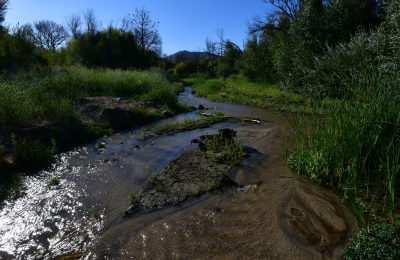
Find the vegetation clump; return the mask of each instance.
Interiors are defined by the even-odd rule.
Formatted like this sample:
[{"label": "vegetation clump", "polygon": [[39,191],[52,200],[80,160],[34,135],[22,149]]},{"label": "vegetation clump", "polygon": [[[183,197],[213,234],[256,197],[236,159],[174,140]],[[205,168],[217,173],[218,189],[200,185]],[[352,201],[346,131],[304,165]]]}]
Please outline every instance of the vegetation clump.
[{"label": "vegetation clump", "polygon": [[57,151],[55,139],[51,141],[51,144],[47,144],[36,141],[32,142],[25,139],[18,139],[15,135],[12,137],[13,153],[13,162],[19,170],[27,170],[38,169],[44,166],[46,166],[54,162]]},{"label": "vegetation clump", "polygon": [[53,179],[52,177],[48,183],[48,186],[51,187],[57,186],[59,185],[61,181],[59,177],[53,177]]},{"label": "vegetation clump", "polygon": [[207,127],[213,124],[226,120],[225,114],[217,112],[215,113],[214,113],[209,116],[204,116],[197,120],[187,119],[184,120],[184,121],[172,124],[157,125],[154,129],[155,134],[159,135],[162,134],[169,133],[178,132],[196,129],[197,128],[202,128]]},{"label": "vegetation clump", "polygon": [[365,228],[360,231],[355,237],[352,242],[350,246],[346,251],[345,255],[346,259],[400,259],[400,237],[398,232],[392,225],[384,224],[375,224],[369,228]]},{"label": "vegetation clump", "polygon": [[228,171],[233,167],[239,163],[245,154],[243,146],[234,141],[235,131],[230,129],[221,129],[218,134],[203,136],[200,140],[196,140],[200,147],[195,150],[183,153],[179,158],[172,162],[160,173],[156,174],[152,171],[149,173],[148,182],[144,189],[136,193],[130,194],[131,207],[124,212],[128,215],[139,209],[146,210],[151,210],[160,209],[168,205],[172,205],[177,204],[192,196],[197,196],[208,191],[213,191],[218,189],[225,185],[235,186],[236,185],[227,175]]},{"label": "vegetation clump", "polygon": [[307,98],[297,94],[281,89],[274,84],[263,82],[251,82],[241,75],[234,75],[226,78],[208,79],[199,74],[198,74],[184,80],[189,84],[192,85],[196,94],[200,96],[204,96],[212,100],[223,102],[231,102],[251,105],[276,111],[309,112],[310,110]]}]

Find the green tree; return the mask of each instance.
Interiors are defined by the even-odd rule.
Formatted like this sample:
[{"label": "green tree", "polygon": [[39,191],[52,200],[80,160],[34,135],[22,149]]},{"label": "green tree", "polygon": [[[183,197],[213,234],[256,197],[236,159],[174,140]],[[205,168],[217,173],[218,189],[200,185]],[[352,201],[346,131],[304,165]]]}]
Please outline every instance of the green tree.
[{"label": "green tree", "polygon": [[68,48],[75,61],[90,67],[102,67],[127,69],[132,68],[146,68],[156,64],[158,60],[157,54],[153,52],[142,50],[136,43],[135,35],[130,32],[124,32],[116,28],[110,27],[105,30],[97,32],[93,35],[87,32],[72,40],[68,43]]},{"label": "green tree", "polygon": [[0,0],[0,33],[6,29],[3,26],[4,20],[5,22],[5,17],[8,5],[8,0]]},{"label": "green tree", "polygon": [[275,80],[275,74],[276,74],[274,69],[270,44],[266,37],[257,37],[256,35],[252,35],[250,39],[247,42],[242,56],[239,61],[238,65],[240,70],[249,80],[256,81],[264,81],[271,82]]},{"label": "green tree", "polygon": [[236,45],[232,42],[228,40],[224,43],[223,55],[219,58],[218,63],[218,73],[220,76],[227,77],[238,72],[238,62],[242,54],[242,50]]}]

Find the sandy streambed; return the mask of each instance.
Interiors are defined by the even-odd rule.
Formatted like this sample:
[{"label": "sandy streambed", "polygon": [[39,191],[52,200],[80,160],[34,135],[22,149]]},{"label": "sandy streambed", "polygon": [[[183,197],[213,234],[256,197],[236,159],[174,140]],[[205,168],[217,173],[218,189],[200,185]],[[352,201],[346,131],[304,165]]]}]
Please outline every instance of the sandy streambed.
[{"label": "sandy streambed", "polygon": [[[261,119],[262,124],[230,122],[219,123],[206,128],[141,140],[144,128],[122,133],[103,139],[107,149],[98,149],[94,143],[61,155],[57,163],[39,175],[26,178],[27,195],[15,201],[8,202],[0,211],[0,256],[4,259],[28,259],[64,257],[77,258],[142,259],[205,258],[308,259],[340,258],[347,240],[355,228],[355,220],[346,207],[336,195],[292,173],[284,164],[283,144],[288,128],[285,118],[280,115],[247,106],[215,103],[192,95],[189,87],[179,96],[180,100],[196,107],[200,104],[213,110],[217,110],[233,116],[242,116]],[[242,166],[235,169],[228,174],[239,186],[231,187],[190,198],[180,204],[149,212],[141,212],[124,218],[124,211],[129,205],[128,194],[141,191],[148,180],[149,171],[160,172],[172,161],[177,159],[182,154],[196,148],[192,140],[206,134],[214,134],[223,128],[234,129],[237,133],[236,141],[247,147],[249,154]],[[166,123],[199,117],[193,112],[164,121]],[[61,185],[56,188],[49,188],[46,183],[54,176],[61,178]]]}]

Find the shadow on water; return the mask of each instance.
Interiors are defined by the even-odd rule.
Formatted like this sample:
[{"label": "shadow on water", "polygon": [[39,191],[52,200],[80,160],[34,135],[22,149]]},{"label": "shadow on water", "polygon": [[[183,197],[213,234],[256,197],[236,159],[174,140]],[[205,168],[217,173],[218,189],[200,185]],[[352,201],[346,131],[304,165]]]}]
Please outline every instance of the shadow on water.
[{"label": "shadow on water", "polygon": [[[287,126],[283,116],[252,107],[232,104],[216,103],[193,95],[190,88],[177,96],[180,101],[194,107],[205,106],[210,111],[219,111],[232,116],[244,116],[263,120],[263,124],[237,123],[226,122],[213,125],[207,128],[182,132],[143,140],[140,134],[152,125],[102,138],[106,148],[98,149],[94,143],[60,155],[53,166],[37,175],[25,178],[26,195],[14,201],[9,201],[0,212],[0,259],[23,259],[54,258],[60,256],[126,258],[168,258],[213,257],[226,258],[249,257],[340,258],[345,242],[354,225],[352,218],[336,196],[293,175],[283,164],[282,149],[282,137]],[[159,172],[182,153],[195,148],[189,141],[202,135],[215,133],[222,128],[233,128],[238,132],[238,141],[246,146],[250,156],[244,161],[243,166],[230,173],[232,177],[245,188],[214,194],[206,194],[199,198],[190,199],[180,205],[158,211],[123,219],[123,211],[128,205],[128,193],[139,191],[147,181],[149,172]],[[158,123],[170,123],[199,118],[198,112],[192,111]],[[48,182],[55,176],[62,180],[58,187],[49,187]]]}]

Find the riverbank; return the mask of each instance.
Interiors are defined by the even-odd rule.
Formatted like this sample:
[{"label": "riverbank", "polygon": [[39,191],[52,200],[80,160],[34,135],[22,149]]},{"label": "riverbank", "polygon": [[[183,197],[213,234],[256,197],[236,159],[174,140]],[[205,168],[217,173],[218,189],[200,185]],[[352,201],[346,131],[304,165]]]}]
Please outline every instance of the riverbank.
[{"label": "riverbank", "polygon": [[207,78],[201,74],[195,74],[190,77],[184,79],[183,81],[185,84],[193,86],[193,89],[196,94],[214,101],[236,103],[250,105],[273,111],[288,112],[294,112],[307,113],[311,112],[310,100],[298,94],[283,90],[279,86],[265,83],[254,83],[247,80],[244,76],[238,75],[234,75],[227,78]]},{"label": "riverbank", "polygon": [[[289,109],[292,113],[291,124],[295,141],[294,150],[289,150],[286,160],[288,165],[293,171],[306,176],[316,183],[323,185],[342,194],[343,198],[350,204],[359,223],[364,229],[355,240],[354,246],[349,251],[352,256],[361,255],[374,255],[374,248],[386,247],[373,236],[386,237],[391,241],[397,241],[399,221],[399,215],[397,175],[399,168],[400,149],[399,132],[400,127],[399,114],[400,106],[396,79],[382,75],[374,75],[366,81],[357,82],[353,95],[350,99],[341,98],[307,99],[306,106],[299,109]],[[233,76],[227,79],[215,79],[193,78],[188,80],[194,82],[196,93],[218,100],[226,99],[245,104],[252,102],[259,107],[269,107],[272,103],[262,96],[266,95],[273,96],[284,91],[277,91],[265,84],[249,83],[239,76]],[[390,247],[399,248],[398,242],[391,242],[382,254],[392,255]],[[284,105],[291,101],[290,95],[285,98],[283,94],[279,94]],[[376,88],[365,89],[372,82],[377,84]],[[282,107],[276,104],[276,110],[285,110],[288,106]],[[221,94],[227,89],[231,89],[229,95]],[[369,229],[374,230],[375,234],[369,233]],[[393,255],[396,256],[400,254],[397,250]],[[297,113],[302,111],[307,113]]]},{"label": "riverbank", "polygon": [[137,126],[174,115],[190,108],[177,103],[176,93],[182,90],[182,86],[170,83],[160,71],[146,71],[142,72],[100,69],[88,69],[81,67],[56,68],[49,72],[31,71],[3,79],[0,84],[0,169],[2,173],[0,177],[0,202],[9,197],[18,197],[21,193],[21,175],[30,174],[53,163],[58,152],[62,152],[77,146],[94,140],[104,135],[109,135],[114,132]]},{"label": "riverbank", "polygon": [[[53,166],[37,175],[24,178],[26,195],[14,201],[8,201],[0,213],[0,218],[4,224],[0,228],[2,238],[10,237],[12,232],[12,239],[0,240],[0,249],[5,259],[19,257],[50,257],[80,255],[117,258],[130,257],[143,258],[149,256],[194,256],[199,253],[196,248],[208,256],[228,255],[235,257],[245,256],[264,257],[276,255],[291,257],[321,257],[322,252],[327,255],[341,255],[348,238],[355,228],[354,220],[348,210],[335,195],[292,174],[283,163],[284,153],[283,144],[288,131],[286,119],[278,114],[247,106],[213,102],[194,96],[188,87],[178,97],[179,101],[196,108],[200,104],[208,108],[207,113],[234,117],[257,118],[260,123],[245,121],[225,121],[205,127],[144,138],[142,133],[151,129],[156,129],[161,125],[175,125],[188,119],[197,120],[202,117],[196,110],[137,129],[118,133],[66,153],[61,154]],[[244,146],[247,155],[242,162],[242,166],[231,170],[228,174],[237,185],[228,185],[222,190],[217,189],[187,199],[175,206],[167,206],[160,210],[136,213],[129,217],[124,217],[125,209],[130,206],[130,193],[138,194],[153,176],[181,157],[184,163],[191,163],[183,156],[199,146],[190,142],[204,135],[216,134],[218,130],[227,128],[235,130],[237,134],[235,141]],[[336,226],[335,236],[322,226]],[[307,229],[298,229],[306,219],[313,219],[311,224],[307,221]],[[55,187],[48,185],[54,177],[60,181]],[[305,198],[302,202],[291,202],[292,196]],[[28,235],[35,244],[23,242]],[[326,218],[314,213],[323,211]],[[15,225],[24,227],[16,231]],[[185,243],[196,245],[194,249]],[[269,234],[276,234],[272,240]],[[316,201],[324,201],[320,206]],[[29,221],[34,216],[35,222]],[[267,241],[275,241],[273,245]],[[236,245],[233,251],[231,245]]]}]

